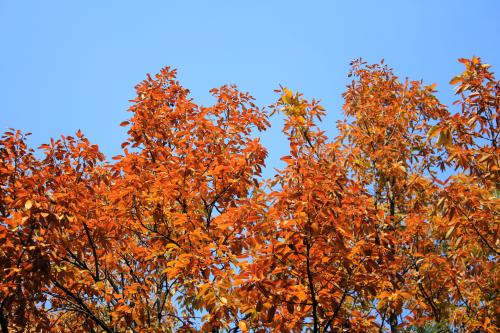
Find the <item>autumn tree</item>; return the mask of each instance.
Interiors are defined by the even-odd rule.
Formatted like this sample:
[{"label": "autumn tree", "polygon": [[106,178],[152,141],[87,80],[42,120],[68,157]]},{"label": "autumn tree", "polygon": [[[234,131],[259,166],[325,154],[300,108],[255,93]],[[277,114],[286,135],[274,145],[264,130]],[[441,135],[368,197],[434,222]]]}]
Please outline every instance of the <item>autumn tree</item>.
[{"label": "autumn tree", "polygon": [[474,57],[470,59],[459,59],[465,66],[465,71],[451,80],[451,84],[456,84],[456,94],[460,97],[455,103],[459,108],[459,112],[445,117],[433,129],[430,135],[439,137],[438,143],[446,152],[447,162],[455,171],[441,189],[438,195],[439,200],[434,207],[435,231],[433,238],[441,245],[438,254],[446,260],[446,282],[451,303],[445,310],[452,326],[460,329],[481,332],[494,332],[498,325],[498,299],[499,201],[500,176],[499,159],[500,153],[498,145],[499,129],[500,83],[495,78],[488,65],[481,62],[480,58]]},{"label": "autumn tree", "polygon": [[248,281],[245,287],[246,297],[259,300],[252,317],[256,329],[266,327],[278,331],[302,331],[304,327],[310,327],[313,332],[329,332],[345,328],[363,331],[373,328],[374,316],[369,314],[367,299],[376,292],[377,279],[373,273],[377,270],[376,258],[381,248],[374,246],[375,221],[376,213],[371,207],[369,196],[356,183],[351,181],[337,142],[328,142],[324,133],[314,123],[324,115],[324,110],[316,101],[308,102],[298,93],[294,94],[286,88],[281,91],[281,97],[274,109],[285,114],[286,120],[283,132],[288,137],[290,145],[290,155],[282,158],[287,165],[275,178],[271,184],[274,190],[269,195],[270,209],[263,222],[253,227],[254,237],[262,239],[254,248],[252,255],[254,259],[243,276]]},{"label": "autumn tree", "polygon": [[435,97],[434,85],[424,86],[420,81],[399,80],[385,64],[369,65],[359,61],[354,63],[351,74],[356,78],[344,94],[345,101],[344,108],[346,114],[352,121],[341,124],[340,131],[344,142],[348,166],[357,182],[368,191],[378,215],[376,234],[376,244],[380,243],[385,249],[379,263],[380,283],[378,292],[373,301],[383,326],[386,320],[392,332],[396,332],[405,308],[412,312],[404,320],[431,318],[440,321],[441,314],[437,301],[446,294],[445,287],[437,277],[423,272],[422,266],[426,260],[439,262],[439,258],[432,257],[434,245],[430,236],[431,224],[429,217],[434,199],[433,192],[437,190],[435,181],[436,169],[443,158],[426,137],[433,123],[447,115],[448,111]]},{"label": "autumn tree", "polygon": [[37,152],[27,146],[27,134],[11,129],[0,140],[0,327],[3,332],[303,332],[421,332],[432,329],[447,332],[496,332],[498,324],[498,209],[500,188],[498,134],[499,85],[488,65],[476,57],[461,60],[466,71],[451,80],[459,99],[452,107],[438,102],[436,86],[397,77],[385,63],[370,65],[361,60],[353,61],[343,107],[345,119],[337,124],[338,135],[329,138],[332,127],[320,123],[326,112],[319,102],[282,87],[277,102],[268,109],[285,117],[283,132],[289,143],[289,155],[281,158],[285,165],[270,179],[261,178],[267,153],[256,134],[270,126],[267,111],[256,106],[251,96],[227,85],[210,91],[216,100],[212,106],[197,105],[169,67],[136,85],[137,97],[131,101],[131,118],[120,125],[128,127],[128,138],[122,145],[123,153],[110,161],[80,132],[42,145]]},{"label": "autumn tree", "polygon": [[[111,199],[114,204],[118,221],[127,221],[130,237],[123,255],[126,266],[131,265],[131,279],[146,291],[132,304],[124,308],[119,317],[131,316],[132,327],[149,328],[153,331],[194,331],[197,325],[204,331],[218,330],[238,323],[239,310],[237,294],[234,290],[235,274],[240,264],[239,258],[251,244],[246,238],[248,222],[256,219],[258,212],[264,209],[264,205],[252,199],[257,196],[260,190],[258,181],[267,152],[251,134],[253,129],[264,130],[268,125],[267,116],[253,104],[252,97],[231,86],[225,86],[211,91],[217,102],[211,107],[198,106],[189,98],[188,91],[175,81],[175,72],[167,68],[153,78],[149,78],[137,86],[138,95],[131,109],[133,117],[122,125],[130,125],[128,141],[122,146],[131,145],[131,151],[125,150],[112,168],[116,178],[111,188]],[[132,316],[137,308],[142,312],[139,316]]]}]

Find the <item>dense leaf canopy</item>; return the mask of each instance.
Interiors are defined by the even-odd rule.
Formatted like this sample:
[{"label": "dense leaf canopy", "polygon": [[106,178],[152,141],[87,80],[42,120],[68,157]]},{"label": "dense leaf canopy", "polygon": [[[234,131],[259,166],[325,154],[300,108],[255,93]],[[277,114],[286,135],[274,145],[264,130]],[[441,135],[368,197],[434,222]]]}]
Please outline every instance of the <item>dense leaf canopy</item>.
[{"label": "dense leaf canopy", "polygon": [[137,95],[130,108],[131,118],[120,125],[128,127],[128,139],[122,145],[123,153],[109,162],[81,132],[41,145],[38,154],[26,144],[27,135],[13,129],[0,138],[0,328],[4,332],[382,332],[496,332],[499,324],[498,277],[500,178],[499,125],[500,85],[487,65],[476,57],[461,60],[466,70],[451,80],[458,98],[453,108],[439,103],[434,85],[398,78],[387,65],[354,61],[349,76],[353,78],[343,95],[345,119],[338,123],[338,137],[328,138],[321,126],[324,107],[286,88],[280,88],[278,101],[269,108],[286,116],[283,131],[289,142],[289,155],[281,158],[287,165],[268,181],[261,176],[267,152],[255,133],[269,128],[269,114],[255,105],[251,96],[229,85],[211,91],[216,101],[212,107],[197,105],[176,79],[176,72],[168,67],[137,85]]}]

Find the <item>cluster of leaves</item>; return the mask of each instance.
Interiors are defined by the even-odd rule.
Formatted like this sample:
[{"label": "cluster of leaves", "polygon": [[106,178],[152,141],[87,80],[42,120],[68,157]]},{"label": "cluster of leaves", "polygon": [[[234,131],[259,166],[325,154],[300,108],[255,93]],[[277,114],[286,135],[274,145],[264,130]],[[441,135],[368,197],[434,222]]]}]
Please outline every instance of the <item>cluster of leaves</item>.
[{"label": "cluster of leaves", "polygon": [[360,60],[352,63],[352,81],[343,96],[346,119],[338,124],[339,136],[329,140],[319,124],[326,111],[317,102],[283,87],[272,111],[285,114],[284,134],[289,140],[290,154],[281,158],[287,165],[268,181],[260,177],[267,152],[253,132],[268,128],[268,114],[255,105],[251,96],[227,85],[211,91],[217,101],[211,107],[198,106],[176,79],[176,71],[167,68],[137,85],[131,119],[120,124],[129,128],[122,154],[111,163],[79,132],[41,146],[41,159],[26,145],[26,135],[14,130],[5,133],[0,140],[0,326],[2,333],[13,332],[303,332],[408,332],[495,332],[498,327],[498,278],[500,169],[499,164],[499,84],[487,65],[477,58],[460,59],[467,69],[451,81],[457,88],[459,112],[453,113],[435,97],[435,85],[400,79],[383,63],[370,66]]}]

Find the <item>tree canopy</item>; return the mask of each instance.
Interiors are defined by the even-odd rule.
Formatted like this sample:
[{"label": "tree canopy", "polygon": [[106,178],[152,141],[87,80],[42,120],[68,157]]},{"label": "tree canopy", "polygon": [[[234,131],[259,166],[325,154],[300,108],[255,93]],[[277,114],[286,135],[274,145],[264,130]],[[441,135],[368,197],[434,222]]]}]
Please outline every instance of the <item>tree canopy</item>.
[{"label": "tree canopy", "polygon": [[[167,67],[136,86],[137,95],[130,106],[131,118],[120,125],[128,127],[128,138],[122,145],[123,153],[109,161],[80,131],[39,146],[38,152],[27,146],[27,134],[15,129],[5,132],[0,140],[0,327],[3,332],[349,332],[497,332],[500,312],[498,274],[500,181],[499,152],[499,84],[489,66],[476,57],[460,60],[466,70],[449,82],[456,87],[456,106],[444,106],[436,96],[436,86],[397,77],[385,63],[371,64],[354,60],[349,76],[353,78],[343,95],[345,119],[337,123],[338,135],[330,139],[321,120],[326,112],[317,100],[307,100],[299,93],[281,86],[276,104],[264,109],[258,107],[251,96],[230,85],[210,90],[216,101],[212,106],[198,105],[176,79],[176,71]],[[283,134],[289,141],[289,155],[281,158],[286,164],[271,180],[262,177],[267,151],[258,138],[258,132],[267,130],[273,112],[285,115]]]}]

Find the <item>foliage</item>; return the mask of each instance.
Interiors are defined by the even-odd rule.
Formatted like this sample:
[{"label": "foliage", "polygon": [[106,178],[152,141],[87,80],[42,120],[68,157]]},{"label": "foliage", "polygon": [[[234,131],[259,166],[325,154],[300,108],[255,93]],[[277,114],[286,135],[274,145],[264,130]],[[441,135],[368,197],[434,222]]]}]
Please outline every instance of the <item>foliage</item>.
[{"label": "foliage", "polygon": [[120,125],[128,127],[129,138],[122,145],[123,153],[111,162],[80,132],[40,146],[42,158],[26,145],[27,134],[11,129],[0,140],[0,326],[3,332],[269,332],[385,332],[496,332],[498,324],[499,179],[499,84],[488,66],[475,57],[461,60],[466,70],[450,82],[456,86],[458,112],[453,113],[437,99],[435,86],[398,78],[385,63],[370,65],[357,59],[348,75],[354,78],[343,95],[345,120],[338,123],[338,136],[330,140],[320,125],[326,110],[315,100],[310,101],[286,88],[276,91],[281,95],[271,110],[285,114],[284,135],[289,139],[290,153],[281,159],[287,164],[270,181],[261,178],[267,152],[255,134],[269,127],[268,114],[254,104],[252,96],[228,85],[211,91],[217,102],[208,107],[196,104],[176,79],[176,71],[167,68],[140,83],[130,109],[132,117]]}]

